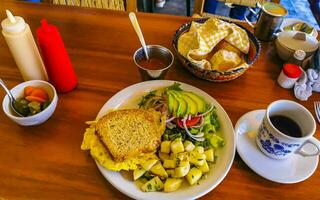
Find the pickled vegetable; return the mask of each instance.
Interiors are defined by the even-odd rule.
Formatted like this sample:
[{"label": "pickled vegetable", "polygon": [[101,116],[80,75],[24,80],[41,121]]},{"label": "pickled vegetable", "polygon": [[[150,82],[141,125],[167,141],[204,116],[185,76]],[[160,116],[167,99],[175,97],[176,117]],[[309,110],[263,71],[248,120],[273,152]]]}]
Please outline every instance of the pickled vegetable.
[{"label": "pickled vegetable", "polygon": [[38,102],[33,101],[35,102],[30,102],[28,105],[30,111],[29,115],[34,115],[40,112],[41,112],[41,104]]},{"label": "pickled vegetable", "polygon": [[24,99],[18,98],[20,99],[16,99],[16,101],[14,103],[14,107],[20,114],[24,116],[28,116],[29,112],[30,114],[29,106],[28,108],[29,101],[28,101]]},{"label": "pickled vegetable", "polygon": [[14,103],[14,107],[21,115],[25,117],[34,115],[41,112],[42,111],[47,108],[50,104],[50,102],[48,98],[48,94],[43,89],[35,87],[29,86],[28,86],[24,88],[24,95],[26,95],[22,98],[18,98]]}]

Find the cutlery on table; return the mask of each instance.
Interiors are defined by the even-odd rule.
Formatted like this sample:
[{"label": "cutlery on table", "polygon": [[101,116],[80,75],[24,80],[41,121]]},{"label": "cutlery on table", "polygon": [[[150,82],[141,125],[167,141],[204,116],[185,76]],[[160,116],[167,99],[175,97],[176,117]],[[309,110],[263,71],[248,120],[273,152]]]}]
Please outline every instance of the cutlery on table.
[{"label": "cutlery on table", "polygon": [[315,114],[318,122],[320,123],[320,101],[315,101],[314,104]]},{"label": "cutlery on table", "polygon": [[131,12],[130,11],[129,16],[130,20],[135,30],[138,37],[143,48],[146,60],[149,60],[149,57],[145,41],[141,30],[137,19],[135,13]]},{"label": "cutlery on table", "polygon": [[12,109],[19,117],[23,117],[23,115],[22,115],[18,112],[14,106],[15,101],[16,101],[14,97],[10,91],[7,87],[2,79],[0,79],[0,84],[7,94],[9,98],[10,104],[10,105]]}]

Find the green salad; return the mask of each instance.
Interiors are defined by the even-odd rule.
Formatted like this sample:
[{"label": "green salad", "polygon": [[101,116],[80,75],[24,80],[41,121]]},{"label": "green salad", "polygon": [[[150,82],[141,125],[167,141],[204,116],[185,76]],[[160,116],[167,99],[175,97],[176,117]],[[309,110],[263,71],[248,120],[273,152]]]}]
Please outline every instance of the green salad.
[{"label": "green salad", "polygon": [[138,106],[143,109],[154,109],[166,116],[166,128],[162,136],[160,147],[157,152],[160,162],[154,161],[134,171],[134,180],[140,182],[141,190],[146,192],[159,191],[171,192],[179,189],[183,181],[187,181],[191,185],[198,184],[201,179],[210,171],[211,165],[216,164],[217,158],[215,154],[216,150],[224,146],[224,140],[219,134],[221,131],[221,127],[217,113],[216,108],[212,105],[204,100],[204,98],[192,92],[183,90],[178,82],[168,87],[152,91],[143,97]]}]

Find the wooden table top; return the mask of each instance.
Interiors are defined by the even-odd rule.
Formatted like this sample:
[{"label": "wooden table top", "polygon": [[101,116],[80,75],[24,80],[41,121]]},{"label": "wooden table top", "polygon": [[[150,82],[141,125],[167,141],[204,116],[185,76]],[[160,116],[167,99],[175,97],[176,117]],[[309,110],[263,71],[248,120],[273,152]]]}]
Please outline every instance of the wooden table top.
[{"label": "wooden table top", "polygon": [[[53,116],[44,124],[34,127],[23,127],[16,124],[6,117],[1,108],[0,115],[0,199],[124,199],[128,198],[117,190],[103,178],[93,160],[88,153],[79,149],[86,126],[85,121],[94,119],[102,106],[110,97],[120,90],[130,85],[140,82],[138,71],[132,59],[133,52],[140,46],[126,13],[103,10],[32,4],[17,2],[2,2],[0,6],[0,18],[5,19],[5,9],[9,9],[16,15],[22,16],[30,26],[34,34],[41,18],[46,18],[48,22],[58,26],[79,79],[79,85],[75,91],[65,94],[60,94],[57,108]],[[225,83],[213,83],[196,78],[188,73],[177,60],[166,78],[183,82],[193,85],[203,90],[212,96],[224,107],[234,124],[245,113],[252,110],[264,108],[273,101],[280,99],[290,99],[301,103],[314,114],[313,103],[320,95],[315,93],[307,102],[298,101],[291,90],[286,90],[277,85],[276,80],[282,64],[276,54],[272,43],[263,43],[262,52],[258,61],[244,75],[233,81]],[[271,182],[254,173],[237,155],[229,173],[220,185],[201,199],[232,199],[236,200],[255,199],[319,199],[320,172],[318,168],[312,177],[300,183],[287,185]],[[137,13],[147,44],[159,44],[172,49],[171,44],[174,32],[181,24],[191,19],[186,17]],[[13,87],[23,81],[5,42],[0,36],[0,75],[7,83],[9,87]],[[0,99],[4,98],[4,92],[0,90]],[[318,130],[315,137],[320,137]]]}]

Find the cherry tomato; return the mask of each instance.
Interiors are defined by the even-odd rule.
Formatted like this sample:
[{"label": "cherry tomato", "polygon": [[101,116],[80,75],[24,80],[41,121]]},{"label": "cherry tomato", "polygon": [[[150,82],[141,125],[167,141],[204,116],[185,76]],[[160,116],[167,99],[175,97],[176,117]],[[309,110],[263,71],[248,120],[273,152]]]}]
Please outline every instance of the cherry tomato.
[{"label": "cherry tomato", "polygon": [[[189,120],[186,120],[186,126],[189,127],[193,126],[199,123],[199,122],[201,118],[202,117],[193,117]],[[183,128],[183,123],[181,119],[177,119],[176,121],[177,125],[181,128]]]}]

